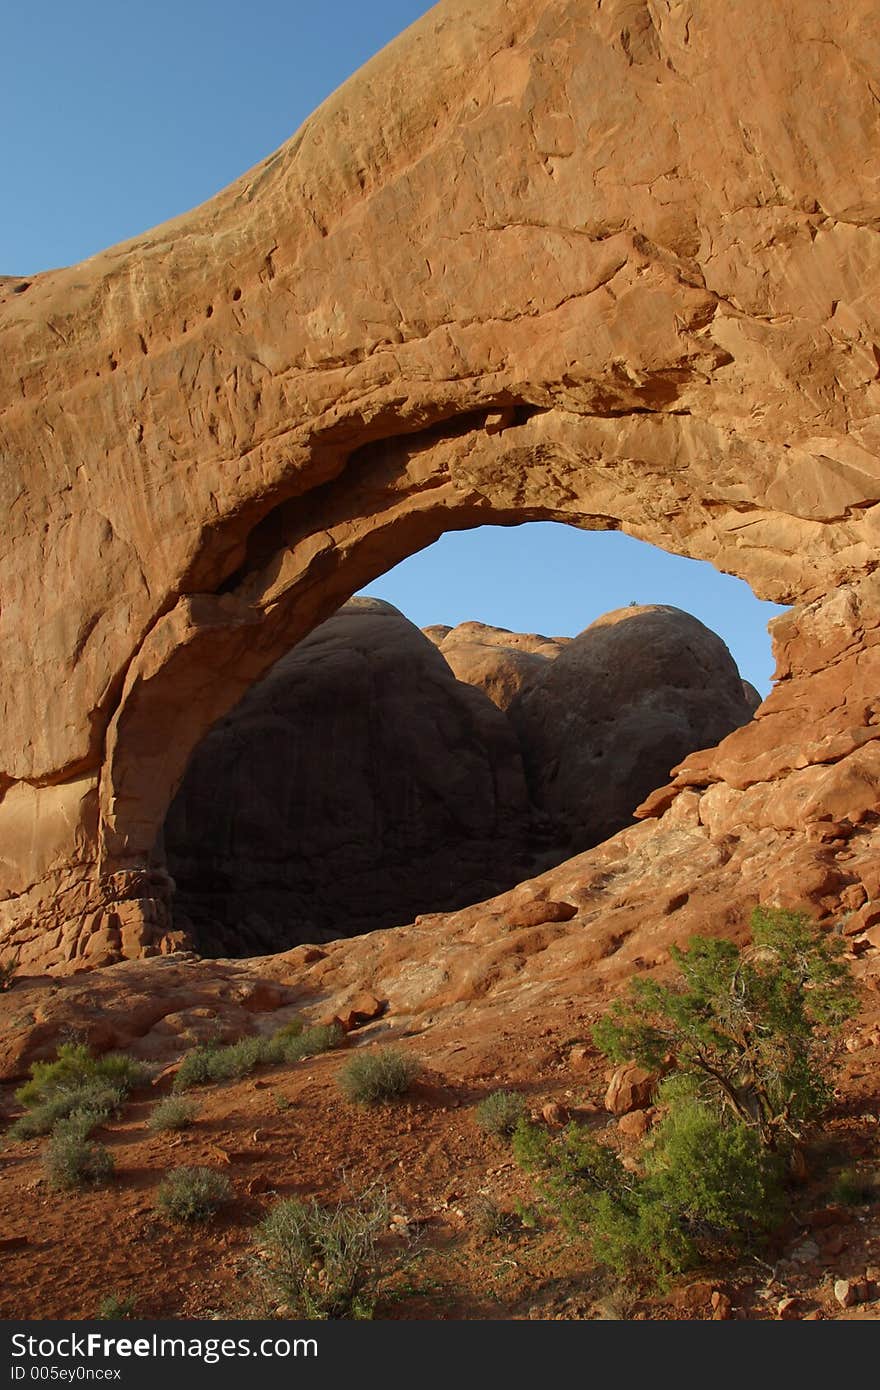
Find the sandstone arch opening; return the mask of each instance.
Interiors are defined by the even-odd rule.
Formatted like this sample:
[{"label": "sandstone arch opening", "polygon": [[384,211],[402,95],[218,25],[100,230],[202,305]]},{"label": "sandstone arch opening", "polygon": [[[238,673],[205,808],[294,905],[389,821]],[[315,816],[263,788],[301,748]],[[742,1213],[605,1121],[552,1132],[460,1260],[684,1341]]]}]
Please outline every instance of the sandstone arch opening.
[{"label": "sandstone arch opening", "polygon": [[[73,268],[0,283],[0,371],[7,534],[2,567],[4,750],[0,782],[0,932],[5,953],[71,970],[154,949],[167,924],[165,889],[148,862],[171,798],[197,742],[289,648],[376,575],[451,529],[555,519],[589,530],[617,529],[745,578],[759,596],[799,606],[777,631],[781,678],[758,720],[690,773],[701,824],[721,836],[742,822],[792,835],[826,817],[876,814],[878,462],[871,402],[877,390],[876,102],[861,61],[877,30],[871,4],[860,0],[843,35],[833,5],[819,6],[806,43],[798,5],[703,5],[698,24],[660,13],[635,46],[621,6],[506,0],[481,5],[445,0],[327,102],[286,146],[200,209]],[[741,36],[750,61],[730,64],[731,33]],[[817,65],[815,38],[834,60]],[[836,117],[817,127],[818,106]]]},{"label": "sandstone arch opening", "polygon": [[[477,576],[491,554],[487,541],[504,542],[520,589],[549,541],[576,586],[594,566],[604,581],[567,608],[556,593],[559,622],[548,637],[475,622],[418,627],[392,605],[370,596],[353,599],[296,645],[199,743],[166,818],[158,848],[176,884],[175,922],[203,954],[252,954],[399,925],[420,914],[452,910],[492,896],[594,845],[632,822],[632,812],[685,755],[718,741],[748,720],[760,697],[744,684],[722,639],[690,614],[667,604],[635,604],[605,615],[619,595],[606,541],[618,546],[616,571],[631,589],[656,584],[660,601],[676,586],[692,592],[693,576],[674,573],[672,558],[634,541],[621,557],[616,537],[584,537],[563,527],[527,526],[451,533],[404,564],[369,587],[368,594],[407,592],[418,607],[414,571],[466,574],[472,556],[470,615],[496,616]],[[741,610],[758,629],[767,614],[751,595]],[[439,616],[444,599],[435,593],[432,616]],[[552,610],[553,585],[544,596],[547,617]],[[646,570],[632,570],[640,551]]]}]

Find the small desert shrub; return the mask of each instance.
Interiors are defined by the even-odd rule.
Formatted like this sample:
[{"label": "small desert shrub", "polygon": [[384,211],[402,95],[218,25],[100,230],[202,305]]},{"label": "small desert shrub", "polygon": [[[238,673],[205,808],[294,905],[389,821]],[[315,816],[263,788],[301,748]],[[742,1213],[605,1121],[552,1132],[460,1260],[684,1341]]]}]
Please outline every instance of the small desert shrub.
[{"label": "small desert shrub", "polygon": [[511,1236],[522,1223],[516,1212],[505,1209],[488,1196],[479,1196],[474,1204],[473,1213],[475,1227],[479,1234],[487,1238]]},{"label": "small desert shrub", "polygon": [[420,1070],[418,1062],[397,1048],[383,1047],[351,1058],[339,1072],[338,1084],[344,1096],[351,1101],[363,1104],[372,1104],[397,1098],[408,1092]]},{"label": "small desert shrub", "polygon": [[537,1205],[525,1202],[521,1199],[517,1198],[514,1202],[513,1212],[523,1228],[527,1230],[535,1231],[541,1229],[541,1213]]},{"label": "small desert shrub", "polygon": [[756,908],[751,916],[752,944],[742,949],[729,940],[692,937],[687,950],[670,948],[681,978],[669,985],[641,977],[633,981],[628,994],[595,1026],[593,1038],[601,1050],[616,1062],[636,1061],[653,1071],[661,1067],[671,1055],[676,1073],[694,1079],[706,1104],[727,1111],[743,1124],[756,1129],[767,1148],[783,1148],[829,1105],[833,1092],[833,1064],[839,1052],[841,1029],[857,1008],[853,981],[843,956],[844,942],[833,934],[825,934],[801,911]]},{"label": "small desert shrub", "polygon": [[476,1107],[475,1116],[477,1124],[485,1133],[500,1137],[509,1138],[526,1115],[526,1103],[521,1093],[502,1090],[496,1090],[486,1097]]},{"label": "small desert shrub", "polygon": [[845,1205],[866,1205],[880,1200],[880,1176],[876,1173],[863,1173],[854,1168],[845,1168],[838,1173],[829,1189],[829,1195],[833,1203]]},{"label": "small desert shrub", "polygon": [[217,1081],[238,1079],[248,1074],[266,1060],[266,1039],[256,1036],[243,1039],[233,1044],[222,1046],[211,1044],[200,1046],[187,1053],[174,1079],[173,1088],[177,1093],[198,1085],[203,1085]]},{"label": "small desert shrub", "polygon": [[110,1053],[96,1057],[85,1044],[64,1043],[58,1049],[56,1059],[51,1062],[35,1062],[31,1068],[31,1078],[16,1091],[16,1099],[25,1107],[30,1108],[78,1086],[99,1082],[113,1087],[124,1096],[150,1078],[149,1067],[124,1054]]},{"label": "small desert shrub", "polygon": [[225,1175],[206,1167],[183,1166],[171,1170],[162,1181],[157,1192],[157,1206],[171,1220],[183,1223],[201,1222],[210,1219],[219,1210],[233,1200],[234,1195],[231,1183]]},{"label": "small desert shrub", "polygon": [[178,1093],[192,1087],[218,1081],[240,1079],[260,1066],[289,1064],[338,1046],[344,1035],[338,1026],[316,1026],[305,1029],[297,1020],[270,1036],[253,1036],[225,1046],[209,1044],[195,1048],[185,1056],[175,1077],[173,1089]]},{"label": "small desert shrub", "polygon": [[305,1026],[302,1019],[295,1017],[275,1032],[274,1037],[277,1039],[290,1039],[298,1037],[303,1033]]},{"label": "small desert shrub", "polygon": [[132,1318],[136,1300],[133,1296],[124,1296],[112,1294],[105,1297],[100,1303],[96,1317],[100,1320],[123,1320]]},{"label": "small desert shrub", "polygon": [[385,1192],[370,1191],[354,1204],[325,1208],[313,1200],[288,1199],[277,1204],[256,1229],[254,1275],[263,1299],[273,1309],[283,1307],[286,1317],[307,1319],[362,1319],[371,1317],[382,1285],[394,1261],[384,1258],[379,1238],[389,1229],[389,1207]]},{"label": "small desert shrub", "polygon": [[764,1148],[755,1130],[696,1103],[678,1105],[656,1129],[652,1146],[646,1151],[643,1172],[635,1175],[625,1168],[615,1152],[574,1124],[557,1139],[535,1126],[521,1123],[514,1136],[514,1151],[523,1168],[539,1174],[539,1192],[574,1234],[586,1234],[596,1259],[622,1277],[643,1277],[663,1286],[669,1278],[705,1260],[738,1252],[754,1242],[781,1220],[783,1210],[780,1160]]},{"label": "small desert shrub", "polygon": [[94,1125],[94,1118],[87,1114],[77,1113],[56,1123],[43,1155],[44,1168],[50,1184],[54,1189],[69,1190],[108,1182],[113,1173],[114,1163],[112,1156],[105,1146],[90,1140],[89,1136]]},{"label": "small desert shrub", "polygon": [[10,1126],[6,1137],[11,1140],[22,1140],[50,1134],[58,1122],[77,1115],[83,1125],[88,1116],[91,1129],[119,1112],[125,1102],[126,1091],[98,1077],[77,1083],[62,1084],[44,1099],[36,1102]]},{"label": "small desert shrub", "polygon": [[12,958],[0,963],[0,993],[6,992],[10,990],[16,975],[18,966],[18,955]]},{"label": "small desert shrub", "polygon": [[783,1218],[785,1168],[807,1126],[829,1103],[842,1026],[856,1008],[854,988],[837,938],[822,933],[802,912],[757,908],[752,915],[752,944],[743,950],[731,941],[694,937],[687,950],[671,949],[681,977],[669,986],[643,977],[594,1029],[594,1040],[612,1059],[672,1070],[659,1092],[663,1118],[641,1150],[641,1169],[630,1173],[613,1150],[574,1125],[557,1138],[522,1121],[513,1135],[514,1152],[522,1166],[538,1175],[539,1191],[568,1227],[589,1239],[595,1258],[617,1273],[635,1280],[649,1275],[657,1284],[702,1261],[732,1255],[762,1240]]},{"label": "small desert shrub", "polygon": [[198,1108],[195,1103],[181,1096],[169,1096],[161,1101],[154,1107],[148,1122],[148,1128],[155,1133],[166,1131],[179,1131],[192,1125],[198,1114]]},{"label": "small desert shrub", "polygon": [[324,1025],[314,1025],[295,1034],[286,1037],[282,1029],[283,1047],[281,1061],[289,1063],[320,1054],[338,1047],[345,1038],[344,1030],[336,1023]]}]

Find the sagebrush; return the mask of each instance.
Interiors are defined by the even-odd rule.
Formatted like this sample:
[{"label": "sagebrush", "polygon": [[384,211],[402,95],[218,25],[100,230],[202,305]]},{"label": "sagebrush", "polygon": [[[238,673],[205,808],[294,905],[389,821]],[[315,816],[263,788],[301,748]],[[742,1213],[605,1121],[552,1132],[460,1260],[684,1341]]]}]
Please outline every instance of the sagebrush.
[{"label": "sagebrush", "polygon": [[98,1056],[85,1044],[64,1043],[58,1049],[54,1061],[38,1061],[32,1064],[30,1079],[17,1090],[15,1095],[18,1102],[29,1109],[75,1087],[101,1081],[125,1095],[148,1080],[151,1074],[149,1067],[122,1053],[108,1053]]},{"label": "sagebrush", "polygon": [[106,1183],[113,1176],[114,1160],[108,1149],[90,1138],[93,1122],[91,1116],[74,1114],[57,1122],[43,1154],[43,1164],[50,1186],[59,1190],[69,1190]]},{"label": "sagebrush", "polygon": [[527,1107],[525,1099],[521,1093],[503,1090],[496,1090],[482,1100],[477,1106],[475,1112],[475,1119],[480,1128],[486,1133],[499,1137],[509,1138],[515,1131],[519,1122],[527,1116]]},{"label": "sagebrush", "polygon": [[361,1104],[375,1104],[385,1100],[398,1099],[409,1091],[421,1070],[420,1063],[399,1049],[388,1046],[362,1053],[351,1058],[340,1071],[337,1080],[342,1093],[348,1100]]},{"label": "sagebrush", "polygon": [[175,1092],[218,1081],[240,1079],[261,1066],[290,1064],[339,1046],[345,1035],[339,1025],[317,1025],[306,1028],[297,1022],[286,1026],[270,1036],[255,1035],[227,1045],[204,1044],[187,1053],[175,1077],[173,1088]]},{"label": "sagebrush", "polygon": [[181,1166],[170,1171],[163,1179],[158,1189],[156,1199],[159,1210],[172,1221],[183,1223],[194,1223],[206,1221],[234,1199],[234,1192],[229,1179],[217,1170],[201,1166]]},{"label": "sagebrush", "polygon": [[371,1318],[382,1287],[401,1261],[394,1254],[383,1249],[381,1239],[389,1227],[390,1211],[385,1190],[372,1189],[353,1202],[325,1208],[314,1200],[288,1199],[276,1204],[255,1231],[254,1275],[264,1303],[275,1312],[281,1307],[287,1317],[319,1320]]},{"label": "sagebrush", "polygon": [[188,1128],[194,1123],[198,1115],[198,1106],[191,1100],[183,1096],[172,1095],[157,1103],[150,1115],[147,1126],[151,1132],[178,1131]]}]

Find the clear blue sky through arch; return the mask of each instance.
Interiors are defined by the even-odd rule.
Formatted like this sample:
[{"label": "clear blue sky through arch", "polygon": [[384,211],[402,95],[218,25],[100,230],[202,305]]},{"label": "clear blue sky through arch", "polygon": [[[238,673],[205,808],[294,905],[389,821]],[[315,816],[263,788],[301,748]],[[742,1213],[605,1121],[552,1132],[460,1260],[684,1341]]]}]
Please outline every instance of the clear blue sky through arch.
[{"label": "clear blue sky through arch", "polygon": [[573,636],[602,614],[633,602],[670,604],[690,612],[724,638],[742,674],[764,695],[768,694],[774,669],[766,623],[785,609],[756,599],[745,582],[719,572],[707,563],[680,558],[618,532],[585,532],[560,523],[530,523],[514,527],[484,526],[476,530],[446,533],[438,542],[406,560],[363,591],[394,604],[421,628],[436,623],[455,624],[471,619],[518,631],[539,632],[549,636]]},{"label": "clear blue sky through arch", "polygon": [[[4,77],[0,87],[0,119],[5,132],[0,274],[24,276],[77,261],[187,210],[216,193],[283,143],[333,89],[431,6],[423,0],[249,0],[154,0],[147,6],[111,0],[33,0],[6,6],[3,17]],[[757,602],[743,583],[616,534],[585,535],[565,526],[535,524],[448,535],[368,589],[390,599],[420,625],[474,617],[504,627],[564,634],[579,631],[600,613],[629,602],[668,602],[692,612],[726,639],[745,677],[766,693],[772,667],[765,624],[780,608]]]}]

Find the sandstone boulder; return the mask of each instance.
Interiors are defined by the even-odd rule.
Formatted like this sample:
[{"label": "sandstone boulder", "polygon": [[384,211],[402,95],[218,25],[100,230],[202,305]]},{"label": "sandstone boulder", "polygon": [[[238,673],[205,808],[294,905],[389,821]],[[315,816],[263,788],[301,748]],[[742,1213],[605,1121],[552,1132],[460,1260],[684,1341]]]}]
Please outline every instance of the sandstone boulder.
[{"label": "sandstone boulder", "polygon": [[560,835],[576,851],[614,834],[631,820],[634,809],[649,792],[668,781],[671,768],[689,751],[712,745],[749,720],[751,713],[735,663],[722,640],[691,615],[670,606],[633,606],[606,614],[581,633],[512,701],[508,713],[520,739],[533,801],[554,818]]},{"label": "sandstone boulder", "polygon": [[657,1078],[646,1070],[632,1063],[617,1067],[612,1076],[604,1100],[606,1110],[618,1116],[626,1115],[634,1111],[643,1111],[649,1107],[653,1099]]},{"label": "sandstone boulder", "polygon": [[200,949],[210,955],[276,948],[396,925],[424,911],[446,910],[484,898],[517,881],[525,868],[530,826],[528,799],[517,743],[506,719],[483,693],[456,680],[435,647],[395,609],[374,599],[353,599],[284,658],[199,747],[166,819],[164,840],[169,866],[177,885],[177,914],[191,923]]}]

